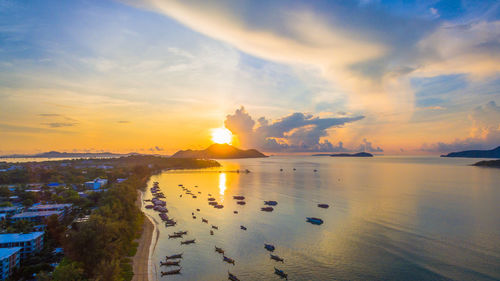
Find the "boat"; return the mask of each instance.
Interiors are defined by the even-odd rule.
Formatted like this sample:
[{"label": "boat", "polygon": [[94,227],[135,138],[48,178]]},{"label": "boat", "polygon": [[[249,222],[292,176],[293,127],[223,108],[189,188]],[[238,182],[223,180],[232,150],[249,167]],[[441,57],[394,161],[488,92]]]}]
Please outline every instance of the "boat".
[{"label": "boat", "polygon": [[192,195],[192,198],[196,199],[198,197],[196,195]]},{"label": "boat", "polygon": [[238,214],[238,211],[233,211],[234,214]]},{"label": "boat", "polygon": [[223,257],[223,261],[224,261],[231,264],[235,265],[235,263],[234,259],[232,259],[224,255]]},{"label": "boat", "polygon": [[154,207],[154,205],[146,205],[145,208],[148,209],[153,209]]},{"label": "boat", "polygon": [[201,209],[197,209],[195,210],[199,212],[200,210]]},{"label": "boat", "polygon": [[177,254],[169,256],[166,256],[166,260],[173,259],[182,259],[182,257],[183,253],[179,254]]},{"label": "boat", "polygon": [[202,222],[207,223],[208,223],[208,220],[203,218],[202,217]]},{"label": "boat", "polygon": [[316,168],[315,170],[314,168],[314,172],[317,172]]},{"label": "boat", "polygon": [[321,208],[329,208],[329,205],[327,204],[318,204],[317,206]]},{"label": "boat", "polygon": [[223,249],[216,246],[215,247],[215,251],[219,253],[224,254],[224,250]]},{"label": "boat", "polygon": [[180,194],[179,197],[182,197],[182,194]]},{"label": "boat", "polygon": [[263,207],[262,206],[261,211],[272,212],[274,209],[271,207]]},{"label": "boat", "polygon": [[237,204],[241,205],[245,205],[247,203],[244,201],[238,201]]},{"label": "boat", "polygon": [[196,216],[193,216],[193,219],[196,219]]},{"label": "boat", "polygon": [[280,171],[281,172],[284,170],[281,168]]},{"label": "boat", "polygon": [[214,229],[218,230],[218,226],[212,225],[211,227]]},{"label": "boat", "polygon": [[228,280],[235,281],[240,281],[237,277],[229,272],[228,273]]},{"label": "boat", "polygon": [[246,230],[248,229],[244,226],[242,225],[241,224],[240,229],[245,230]]},{"label": "boat", "polygon": [[210,230],[210,235],[213,235],[214,234],[213,230]]},{"label": "boat", "polygon": [[208,198],[208,201],[215,201],[217,199],[213,198]]},{"label": "boat", "polygon": [[189,240],[181,241],[181,245],[186,245],[195,243],[195,239],[191,239],[193,240]]},{"label": "boat", "polygon": [[174,232],[174,234],[179,235],[185,235],[189,232],[187,231],[177,231],[179,232]]},{"label": "boat", "polygon": [[170,275],[179,274],[181,269],[180,267],[179,269],[177,269],[169,271],[163,272],[162,270],[161,275],[161,276]]},{"label": "boat", "polygon": [[218,205],[218,203],[214,201],[209,202],[208,204],[213,206]]},{"label": "boat", "polygon": [[182,238],[182,235],[180,234],[174,234],[170,235],[169,233],[168,237],[169,235],[169,239],[172,238]]},{"label": "boat", "polygon": [[160,261],[160,266],[179,266],[180,261],[168,261],[164,262]]},{"label": "boat", "polygon": [[270,244],[265,244],[265,249],[272,252],[273,251],[275,250],[275,246]]},{"label": "boat", "polygon": [[165,227],[171,227],[176,225],[176,223],[165,223]]},{"label": "boat", "polygon": [[284,259],[276,255],[274,255],[270,254],[270,258],[276,261],[283,262],[284,262]]},{"label": "boat", "polygon": [[279,269],[275,267],[274,270],[275,268],[275,274],[276,274],[283,278],[287,279],[287,275],[288,276],[286,273],[285,274],[283,270],[279,270]]},{"label": "boat", "polygon": [[208,194],[208,196],[213,196],[210,194]]},{"label": "boat", "polygon": [[323,224],[323,220],[319,218],[312,217],[308,217],[307,216],[306,221],[312,224],[319,225]]},{"label": "boat", "polygon": [[216,204],[218,205],[214,205],[213,207],[218,209],[222,209],[224,206],[220,204]]},{"label": "boat", "polygon": [[279,203],[276,201],[264,201],[264,204],[267,205],[271,206],[275,206]]},{"label": "boat", "polygon": [[243,196],[233,196],[233,199],[239,200],[243,200],[246,198]]}]

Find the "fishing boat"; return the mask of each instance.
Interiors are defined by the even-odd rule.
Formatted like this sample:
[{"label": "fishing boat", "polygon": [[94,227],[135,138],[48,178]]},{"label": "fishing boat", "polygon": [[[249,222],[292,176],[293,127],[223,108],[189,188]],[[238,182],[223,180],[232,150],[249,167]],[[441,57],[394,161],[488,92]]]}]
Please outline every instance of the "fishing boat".
[{"label": "fishing boat", "polygon": [[235,281],[240,281],[240,279],[239,279],[234,275],[229,272],[228,273],[228,280]]},{"label": "fishing boat", "polygon": [[189,232],[187,231],[177,231],[179,232],[174,232],[174,234],[179,235],[185,235]]},{"label": "fishing boat", "polygon": [[208,223],[208,220],[203,218],[202,217],[202,222],[207,223]]},{"label": "fishing boat", "polygon": [[218,203],[214,201],[209,202],[208,204],[213,206],[218,205]]},{"label": "fishing boat", "polygon": [[275,267],[274,270],[275,268],[275,274],[279,275],[281,277],[287,279],[288,274],[287,274],[282,270],[279,269]]},{"label": "fishing boat", "polygon": [[180,261],[165,261],[167,262],[160,261],[160,266],[179,266]]},{"label": "fishing boat", "polygon": [[215,205],[214,204],[214,208],[221,209],[224,207],[223,205],[219,204]]},{"label": "fishing boat", "polygon": [[224,250],[223,249],[216,246],[215,247],[215,251],[219,253],[224,254]]},{"label": "fishing boat", "polygon": [[193,219],[196,219],[196,216],[193,216]]},{"label": "fishing boat", "polygon": [[166,260],[173,259],[182,259],[182,257],[183,253],[179,253],[181,254],[170,255],[172,256],[166,256]]},{"label": "fishing boat", "polygon": [[284,259],[276,255],[274,255],[270,254],[270,258],[276,261],[283,262],[284,262]]},{"label": "fishing boat", "polygon": [[208,196],[213,196],[210,194],[208,194]]},{"label": "fishing boat", "polygon": [[316,168],[315,170],[314,168],[314,172],[317,172]]},{"label": "fishing boat", "polygon": [[182,238],[182,235],[180,234],[174,234],[170,235],[169,233],[168,237],[169,235],[169,239],[172,238]]},{"label": "fishing boat", "polygon": [[240,205],[244,205],[247,203],[244,201],[238,201],[237,204]]},{"label": "fishing boat", "polygon": [[218,230],[219,229],[218,226],[212,225],[211,227],[214,229]]},{"label": "fishing boat", "polygon": [[210,230],[210,235],[214,235],[214,234],[213,230]]},{"label": "fishing boat", "polygon": [[146,205],[145,208],[148,209],[153,209],[154,207],[154,205]]},{"label": "fishing boat", "polygon": [[261,211],[272,212],[274,209],[271,207],[263,207],[262,206]]},{"label": "fishing boat", "polygon": [[212,198],[208,198],[208,201],[215,201],[217,199],[210,197]]},{"label": "fishing boat", "polygon": [[234,214],[238,214],[238,211],[233,211]]},{"label": "fishing boat", "polygon": [[246,198],[243,196],[233,196],[233,199],[239,200],[243,200]]},{"label": "fishing boat", "polygon": [[228,257],[227,258],[224,254],[223,258],[223,262],[224,261],[231,264],[235,265],[235,263],[234,259],[232,259]]},{"label": "fishing boat", "polygon": [[196,195],[192,195],[192,198],[196,199],[198,197]]},{"label": "fishing boat", "polygon": [[248,229],[244,226],[242,225],[241,224],[240,229],[245,230],[246,230]]},{"label": "fishing boat", "polygon": [[319,218],[312,217],[308,217],[307,216],[306,221],[312,224],[319,225],[323,224],[323,220]]},{"label": "fishing boat", "polygon": [[167,227],[171,227],[176,225],[176,222],[171,223],[173,222],[169,222],[165,223],[166,228]]},{"label": "fishing boat", "polygon": [[321,208],[329,208],[329,205],[327,204],[318,204],[317,206]]},{"label": "fishing boat", "polygon": [[275,250],[275,246],[271,244],[265,244],[265,249],[272,252],[273,251]]},{"label": "fishing boat", "polygon": [[189,240],[181,241],[181,245],[184,245],[191,244],[195,243],[195,239],[191,239],[193,240]]},{"label": "fishing boat", "polygon": [[179,274],[181,270],[181,268],[177,269],[169,271],[163,272],[162,270],[161,275],[162,277],[166,275],[170,275]]},{"label": "fishing boat", "polygon": [[195,210],[199,212],[200,210],[201,209],[197,209]]},{"label": "fishing boat", "polygon": [[271,206],[275,206],[279,203],[276,201],[264,201],[264,204],[267,205]]}]

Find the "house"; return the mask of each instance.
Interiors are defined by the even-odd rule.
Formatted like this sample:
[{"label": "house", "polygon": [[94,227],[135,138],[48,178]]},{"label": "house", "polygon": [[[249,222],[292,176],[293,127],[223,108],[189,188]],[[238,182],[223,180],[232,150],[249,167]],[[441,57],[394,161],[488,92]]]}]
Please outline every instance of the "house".
[{"label": "house", "polygon": [[13,247],[11,248],[1,248],[0,251],[0,280],[4,280],[8,279],[11,275],[14,269],[19,266],[20,262],[20,253],[22,249],[21,247]]},{"label": "house", "polygon": [[34,205],[27,210],[30,212],[35,212],[54,211],[62,211],[64,216],[65,215],[66,215],[68,211],[72,208],[73,204],[36,204],[38,205]]},{"label": "house", "polygon": [[36,223],[44,223],[46,219],[53,215],[57,216],[60,221],[65,213],[62,211],[40,211],[38,212],[25,212],[14,215],[9,220],[13,223],[17,221],[24,220],[25,220]]},{"label": "house", "polygon": [[11,207],[0,207],[0,214],[5,214],[9,217],[15,214],[22,212],[24,208],[22,207],[18,207],[15,206]]},{"label": "house", "polygon": [[44,232],[34,232],[30,233],[18,233],[0,234],[0,248],[14,248],[19,247],[21,248],[20,252],[20,256],[21,260],[23,260],[32,254],[40,251],[43,247],[43,236]]},{"label": "house", "polygon": [[107,181],[109,180],[105,179],[96,178],[95,180],[91,181],[85,182],[85,187],[91,189],[99,189],[104,188],[104,186],[109,182]]}]

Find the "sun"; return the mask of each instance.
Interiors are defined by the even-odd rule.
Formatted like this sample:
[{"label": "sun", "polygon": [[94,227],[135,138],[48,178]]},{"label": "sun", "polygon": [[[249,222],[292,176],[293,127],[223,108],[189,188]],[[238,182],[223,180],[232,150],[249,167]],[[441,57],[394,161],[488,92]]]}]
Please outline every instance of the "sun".
[{"label": "sun", "polygon": [[219,144],[231,144],[233,135],[232,135],[231,131],[226,128],[222,127],[223,128],[216,128],[211,130],[212,141]]}]

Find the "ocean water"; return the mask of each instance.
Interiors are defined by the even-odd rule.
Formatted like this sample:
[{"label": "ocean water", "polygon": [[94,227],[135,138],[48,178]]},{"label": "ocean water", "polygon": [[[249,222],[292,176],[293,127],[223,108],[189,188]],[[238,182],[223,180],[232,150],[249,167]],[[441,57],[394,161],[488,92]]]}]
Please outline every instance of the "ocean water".
[{"label": "ocean water", "polygon": [[[474,167],[469,165],[479,160],[430,157],[397,157],[381,156],[372,158],[297,157],[277,157],[221,161],[222,168],[191,171],[168,171],[152,177],[150,184],[157,181],[165,194],[169,215],[177,221],[177,226],[167,228],[161,222],[156,211],[145,210],[158,224],[159,236],[154,247],[152,273],[159,280],[227,280],[228,270],[242,280],[281,280],[274,272],[274,266],[285,271],[289,280],[500,280],[500,169]],[[183,252],[181,275],[161,277],[160,273],[177,267],[160,267],[158,262],[166,256]],[[285,259],[284,263],[273,261],[263,243],[270,243],[276,246],[274,253]],[[223,262],[222,256],[214,251],[214,245],[223,248],[228,256],[236,261],[234,266]],[[260,211],[264,200],[276,200],[279,204],[269,213]],[[216,209],[208,205],[208,193],[224,205],[224,209]],[[182,239],[169,239],[167,234],[186,229],[189,233]],[[319,226],[306,223],[305,217],[321,217],[325,223]],[[246,206],[237,205],[233,195],[246,196]],[[198,197],[195,199],[185,194],[177,184],[182,184]],[[196,244],[180,246],[180,240],[196,239]],[[317,207],[318,202],[329,204],[331,208],[323,209]],[[249,169],[251,173],[234,173],[236,169]],[[211,224],[220,227],[210,235]],[[149,188],[144,198],[151,198]],[[241,230],[240,225],[247,226],[247,231]],[[207,219],[209,223],[202,223],[201,218]],[[193,211],[197,218],[192,218]]]}]

